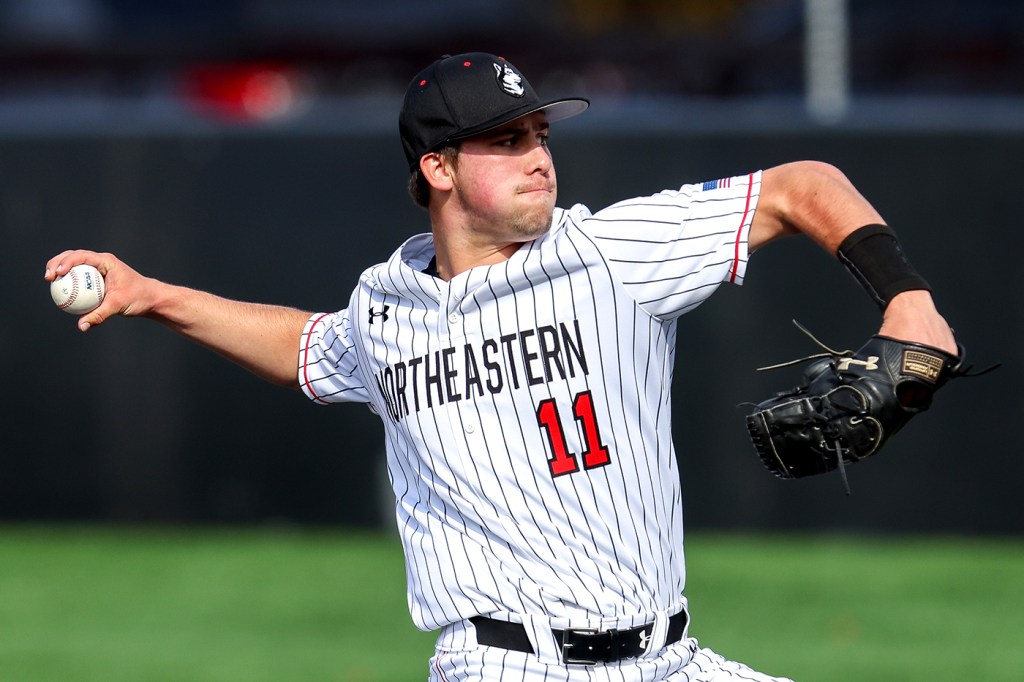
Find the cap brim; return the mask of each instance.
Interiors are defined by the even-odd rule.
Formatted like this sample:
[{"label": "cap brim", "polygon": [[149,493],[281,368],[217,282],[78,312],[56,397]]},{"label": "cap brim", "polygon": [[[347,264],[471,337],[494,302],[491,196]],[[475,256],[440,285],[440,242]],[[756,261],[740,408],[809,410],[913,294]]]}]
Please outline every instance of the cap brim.
[{"label": "cap brim", "polygon": [[589,100],[582,98],[568,98],[555,100],[527,106],[520,110],[512,110],[495,119],[463,131],[457,135],[450,137],[446,141],[461,140],[491,130],[509,122],[527,115],[542,111],[546,114],[548,122],[551,123],[564,120],[584,112],[589,106]]}]

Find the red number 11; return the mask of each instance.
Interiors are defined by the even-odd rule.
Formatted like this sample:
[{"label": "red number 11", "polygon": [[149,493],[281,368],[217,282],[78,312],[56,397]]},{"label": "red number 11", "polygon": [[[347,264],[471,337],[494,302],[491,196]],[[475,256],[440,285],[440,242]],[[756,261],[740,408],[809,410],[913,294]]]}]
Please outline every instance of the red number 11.
[{"label": "red number 11", "polygon": [[[547,431],[553,457],[548,461],[552,476],[559,476],[579,471],[579,466],[576,455],[569,451],[554,399],[547,399],[538,404],[537,415],[539,425]],[[610,460],[609,449],[601,443],[591,392],[585,391],[576,395],[573,404],[573,411],[575,418],[582,425],[585,450],[582,454],[584,469],[590,469],[608,464]]]}]

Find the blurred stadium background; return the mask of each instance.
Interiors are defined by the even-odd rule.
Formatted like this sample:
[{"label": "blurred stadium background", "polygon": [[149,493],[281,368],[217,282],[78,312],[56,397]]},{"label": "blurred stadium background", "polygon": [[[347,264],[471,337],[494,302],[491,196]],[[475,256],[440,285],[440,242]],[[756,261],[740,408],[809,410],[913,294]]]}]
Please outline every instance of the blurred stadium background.
[{"label": "blurred stadium background", "polygon": [[[369,560],[340,566],[349,549],[395,560],[379,421],[363,407],[314,408],[298,395],[271,387],[148,322],[117,320],[84,336],[51,304],[42,275],[44,261],[66,247],[114,251],[144,273],[240,298],[329,311],[343,306],[361,269],[428,224],[408,199],[396,121],[401,95],[414,72],[441,54],[481,49],[509,57],[543,94],[585,93],[594,103],[586,115],[557,126],[553,140],[562,202],[602,206],[621,198],[807,157],[841,166],[897,229],[978,367],[1004,362],[997,373],[953,385],[873,462],[850,469],[851,497],[836,477],[781,483],[763,471],[745,437],[742,405],[796,381],[796,374],[753,370],[814,351],[789,321],[797,318],[833,347],[855,347],[878,323],[877,312],[844,271],[806,243],[772,247],[754,258],[745,288],[729,288],[681,321],[675,410],[688,528],[693,531],[694,599],[708,605],[719,642],[743,624],[819,598],[829,620],[808,616],[806,627],[827,634],[820,667],[797,652],[807,636],[796,634],[780,655],[830,680],[829,667],[868,660],[886,646],[865,632],[915,633],[938,649],[889,651],[900,663],[842,679],[1020,679],[1013,637],[1021,633],[1022,448],[1014,432],[1021,408],[1022,286],[1015,278],[1024,134],[1024,5],[1018,0],[432,0],[0,0],[0,236],[4,322],[0,329],[1,408],[5,436],[0,447],[0,679],[257,679],[258,652],[290,635],[287,656],[263,673],[278,680],[318,657],[343,680],[409,678],[362,668],[366,656],[336,634],[348,603],[318,607],[318,588],[293,599],[292,587],[320,580],[335,598],[380,577],[402,628],[400,573],[366,572]],[[783,549],[769,569],[760,562],[776,543],[718,547],[714,534],[772,532],[891,537],[881,553],[810,545],[823,564],[807,564],[807,550]],[[846,583],[874,587],[871,613],[833,613],[835,588]],[[751,562],[792,582],[760,602],[759,587],[736,591]],[[934,624],[962,619],[971,604],[991,627],[975,641]],[[385,547],[362,550],[334,534],[368,530]],[[942,552],[901,542],[910,534],[954,539]],[[198,613],[217,614],[218,639],[188,628]],[[189,538],[158,536],[151,555],[145,528],[192,528]],[[269,620],[241,623],[226,616],[244,603]],[[191,654],[184,673],[159,655],[170,634],[173,656]],[[303,634],[313,618],[326,628],[315,654]],[[886,631],[879,612],[895,597],[908,608],[891,610]],[[968,542],[978,535],[1002,544],[990,551]],[[854,609],[863,592],[852,588],[841,600]],[[956,649],[969,654],[954,666],[945,656]],[[132,666],[112,675],[133,646]],[[412,653],[417,672],[430,645]],[[797,573],[784,552],[803,561]]]},{"label": "blurred stadium background", "polygon": [[939,303],[979,365],[1004,361],[1000,372],[953,387],[873,464],[851,471],[854,496],[845,499],[838,478],[782,483],[764,474],[746,441],[740,405],[796,380],[794,375],[753,371],[811,348],[788,321],[796,317],[833,346],[855,346],[877,323],[877,314],[842,270],[805,244],[768,249],[753,261],[748,287],[720,291],[714,302],[682,320],[675,415],[690,528],[805,528],[1016,533],[1024,527],[1015,492],[1024,464],[1011,430],[1022,404],[1008,388],[1020,384],[1021,286],[1012,277],[1019,248],[1019,161],[1024,151],[1024,4],[1007,0],[885,2],[880,0],[495,0],[349,2],[342,0],[3,0],[0,4],[0,194],[6,323],[0,331],[4,391],[0,413],[8,426],[0,482],[0,519],[147,522],[278,522],[387,527],[389,520],[378,421],[362,407],[313,408],[303,398],[267,386],[146,322],[118,320],[85,336],[51,306],[40,274],[46,258],[68,247],[114,251],[145,273],[236,297],[327,310],[342,308],[361,269],[428,225],[407,197],[395,116],[408,78],[441,53],[481,49],[509,56],[544,94],[582,93],[594,100],[590,113],[557,127],[554,148],[560,172],[560,202],[601,206],[627,196],[807,157],[842,167],[895,227],[937,291]]}]

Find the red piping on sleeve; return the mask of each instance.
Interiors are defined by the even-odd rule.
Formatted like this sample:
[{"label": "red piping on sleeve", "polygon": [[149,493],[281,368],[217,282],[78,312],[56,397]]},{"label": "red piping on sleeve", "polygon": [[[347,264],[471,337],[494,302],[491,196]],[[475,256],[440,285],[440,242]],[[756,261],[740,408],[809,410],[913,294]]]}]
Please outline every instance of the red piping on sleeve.
[{"label": "red piping on sleeve", "polygon": [[308,359],[313,330],[319,322],[329,315],[325,313],[316,318],[310,325],[303,351],[302,367],[303,377],[303,384],[312,396],[313,400],[326,404],[326,401],[322,400],[316,393],[311,384],[308,374]]},{"label": "red piping on sleeve", "polygon": [[735,242],[734,259],[729,281],[734,284],[738,274],[738,270],[741,240],[744,226],[749,214],[752,196],[752,192],[754,183],[754,173],[748,175],[748,189],[745,208],[737,233]]}]

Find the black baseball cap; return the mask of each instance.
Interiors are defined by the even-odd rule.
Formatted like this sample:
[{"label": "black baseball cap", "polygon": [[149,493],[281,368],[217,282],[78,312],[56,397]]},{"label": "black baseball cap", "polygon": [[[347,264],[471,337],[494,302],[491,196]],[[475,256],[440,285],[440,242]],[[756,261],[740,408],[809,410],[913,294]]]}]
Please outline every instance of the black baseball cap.
[{"label": "black baseball cap", "polygon": [[583,112],[590,104],[585,98],[541,100],[523,75],[504,58],[481,52],[453,55],[446,55],[434,62],[415,77],[408,87],[399,118],[399,127],[405,154],[411,169],[417,166],[422,156],[452,141],[461,139],[492,129],[516,118],[542,110],[546,112],[549,122],[562,120]]}]

